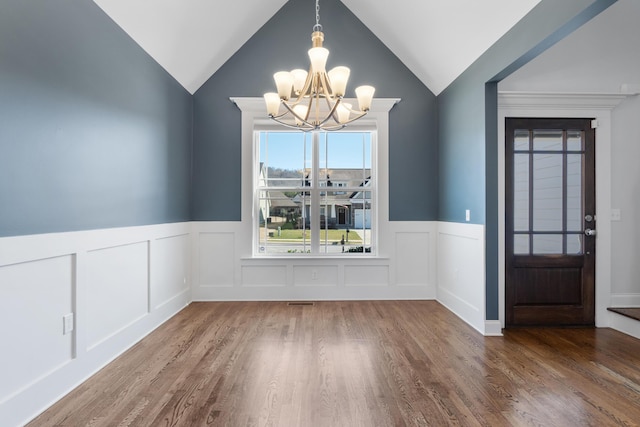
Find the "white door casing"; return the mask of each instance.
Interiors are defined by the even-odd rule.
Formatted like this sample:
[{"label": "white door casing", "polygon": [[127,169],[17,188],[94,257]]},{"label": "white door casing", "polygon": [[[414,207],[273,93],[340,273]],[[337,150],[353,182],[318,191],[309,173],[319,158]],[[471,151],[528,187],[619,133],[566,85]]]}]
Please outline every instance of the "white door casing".
[{"label": "white door casing", "polygon": [[611,111],[629,95],[625,94],[540,92],[513,92],[503,91],[498,93],[498,180],[499,250],[498,255],[499,271],[498,275],[499,291],[499,318],[503,328],[505,324],[505,165],[505,117],[540,117],[593,118],[596,129],[596,215],[598,219],[598,233],[596,243],[596,296],[596,327],[609,327],[609,316],[606,308],[610,305],[611,285],[611,142]]}]

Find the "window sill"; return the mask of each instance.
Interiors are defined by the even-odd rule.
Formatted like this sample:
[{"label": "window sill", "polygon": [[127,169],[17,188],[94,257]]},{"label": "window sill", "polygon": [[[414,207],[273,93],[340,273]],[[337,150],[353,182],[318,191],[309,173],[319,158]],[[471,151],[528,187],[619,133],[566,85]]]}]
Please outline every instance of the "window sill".
[{"label": "window sill", "polygon": [[324,261],[337,261],[339,260],[347,262],[352,262],[355,260],[388,262],[391,258],[372,255],[352,255],[342,256],[326,255],[328,256],[316,255],[297,256],[293,255],[286,256],[268,255],[256,255],[258,256],[245,257],[241,257],[241,261],[261,261],[265,260],[268,261],[272,260],[283,261],[311,261],[315,262]]}]

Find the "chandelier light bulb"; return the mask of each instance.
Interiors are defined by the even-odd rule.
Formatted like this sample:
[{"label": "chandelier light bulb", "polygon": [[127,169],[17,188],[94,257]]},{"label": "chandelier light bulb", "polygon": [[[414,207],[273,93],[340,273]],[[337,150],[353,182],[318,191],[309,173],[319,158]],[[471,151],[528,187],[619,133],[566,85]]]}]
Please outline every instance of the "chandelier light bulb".
[{"label": "chandelier light bulb", "polygon": [[340,104],[339,104],[336,110],[338,117],[338,122],[340,123],[344,123],[348,122],[350,115],[350,111],[352,108],[352,104],[348,103],[342,103]]},{"label": "chandelier light bulb", "polygon": [[360,111],[366,112],[370,110],[371,104],[375,90],[374,86],[364,85],[356,88],[355,91],[359,106]]},{"label": "chandelier light bulb", "polygon": [[306,70],[300,69],[293,69],[290,73],[293,77],[294,82],[293,87],[294,93],[300,94],[304,87],[308,74]]},{"label": "chandelier light bulb", "polygon": [[328,72],[328,75],[333,95],[336,97],[341,97],[345,95],[346,91],[347,82],[350,74],[350,68],[343,66],[337,66]]},{"label": "chandelier light bulb", "polygon": [[314,74],[318,73],[322,73],[326,71],[325,68],[329,53],[328,49],[321,47],[316,47],[309,49],[308,53],[311,63],[311,67]]},{"label": "chandelier light bulb", "polygon": [[274,78],[276,85],[278,94],[281,99],[286,100],[290,99],[292,88],[294,83],[294,79],[292,75],[287,71],[281,71],[274,74]]},{"label": "chandelier light bulb", "polygon": [[302,126],[304,122],[299,118],[301,118],[306,120],[307,108],[306,106],[302,105],[296,105],[293,109],[295,113],[295,114],[300,117],[295,117],[295,121],[297,126]]},{"label": "chandelier light bulb", "polygon": [[276,93],[270,92],[264,94],[264,98],[267,108],[267,113],[271,116],[277,116],[279,112],[279,109],[281,101],[280,96]]}]

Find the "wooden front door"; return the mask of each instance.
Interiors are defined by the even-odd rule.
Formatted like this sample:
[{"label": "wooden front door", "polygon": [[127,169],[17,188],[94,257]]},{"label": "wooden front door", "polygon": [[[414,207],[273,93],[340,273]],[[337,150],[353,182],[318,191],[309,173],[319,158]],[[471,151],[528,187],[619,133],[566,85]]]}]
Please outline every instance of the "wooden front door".
[{"label": "wooden front door", "polygon": [[591,127],[591,119],[540,119],[506,118],[505,181],[506,185],[505,252],[506,282],[505,296],[506,326],[547,325],[594,325],[595,315],[595,131]]},{"label": "wooden front door", "polygon": [[338,209],[338,224],[341,225],[345,225],[346,223],[346,216],[347,218],[346,212],[346,208],[341,206],[341,207],[336,208]]}]

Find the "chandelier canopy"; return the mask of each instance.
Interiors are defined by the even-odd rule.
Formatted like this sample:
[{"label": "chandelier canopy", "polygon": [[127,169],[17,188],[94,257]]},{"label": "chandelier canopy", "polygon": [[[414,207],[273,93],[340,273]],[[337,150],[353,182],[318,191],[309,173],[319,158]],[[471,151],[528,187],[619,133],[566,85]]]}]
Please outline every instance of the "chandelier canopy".
[{"label": "chandelier canopy", "polygon": [[301,69],[295,69],[291,71],[280,71],[274,74],[277,91],[264,94],[267,111],[270,118],[286,126],[304,131],[319,130],[338,130],[343,128],[348,124],[366,115],[371,105],[375,88],[367,85],[357,87],[355,91],[358,103],[358,109],[353,109],[352,104],[343,101],[350,72],[350,68],[343,66],[338,66],[326,72],[326,64],[329,52],[326,48],[322,47],[324,36],[319,20],[319,0],[316,0],[316,24],[313,28],[312,37],[312,47],[308,52],[311,64],[309,72]]}]

